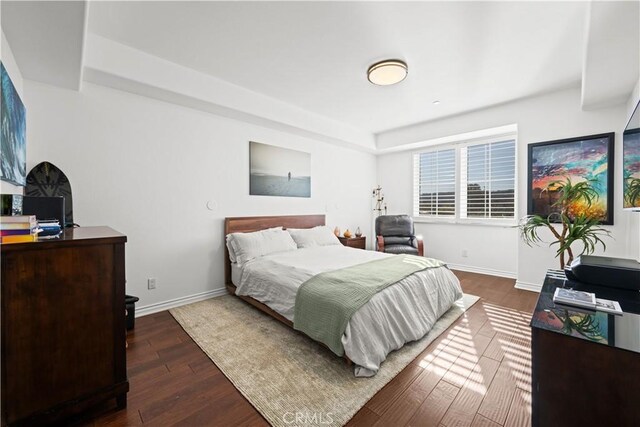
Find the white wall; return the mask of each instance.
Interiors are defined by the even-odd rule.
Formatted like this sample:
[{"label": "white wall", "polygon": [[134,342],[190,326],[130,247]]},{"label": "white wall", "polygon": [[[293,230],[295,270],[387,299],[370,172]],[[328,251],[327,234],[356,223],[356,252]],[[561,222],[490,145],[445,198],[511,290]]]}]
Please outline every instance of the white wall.
[{"label": "white wall", "polygon": [[640,100],[640,78],[639,78],[627,102],[627,118],[630,118]]},{"label": "white wall", "polygon": [[[375,182],[375,159],[373,155],[233,120],[148,98],[88,83],[84,84],[80,93],[25,80],[25,91],[30,107],[28,168],[45,159],[60,167],[71,180],[74,199],[74,220],[83,226],[109,225],[128,236],[126,250],[127,292],[141,297],[140,307],[223,288],[223,218],[229,216],[327,213],[327,225],[354,228],[361,226],[365,231],[371,222],[370,195]],[[311,152],[312,164],[312,195],[311,199],[249,196],[249,140]],[[157,290],[147,291],[148,277],[157,277]],[[208,200],[216,205],[213,211],[206,209]]]},{"label": "white wall", "polygon": [[373,152],[375,148],[375,138],[371,133],[256,92],[225,81],[208,74],[183,66],[100,36],[89,33],[86,38],[83,79],[88,82],[137,94],[188,107],[280,131],[335,144]]},{"label": "white wall", "polygon": [[[415,222],[416,232],[423,236],[426,256],[444,260],[452,267],[465,270],[516,278],[517,266],[517,232],[514,228],[493,226],[489,227],[476,225]],[[378,156],[378,181],[384,190],[390,214],[412,213],[413,209],[413,168],[412,151],[406,151]],[[462,249],[467,249],[467,257],[462,256]],[[489,243],[491,250],[486,250]]]},{"label": "white wall", "polygon": [[[1,42],[0,57],[15,87],[27,110],[27,128],[29,125],[29,111],[27,102],[25,100],[23,88],[23,78],[21,73],[14,58],[13,53],[3,32],[1,34]],[[8,182],[2,181],[0,179],[0,193],[5,194],[23,194],[23,187],[14,185]],[[27,139],[27,146],[29,142]]]},{"label": "white wall", "polygon": [[[621,104],[617,107],[592,111],[582,111],[580,107],[580,90],[575,88],[497,106],[458,116],[399,129],[378,135],[379,148],[389,148],[477,130],[513,124],[518,125],[518,216],[526,215],[527,165],[527,145],[531,143],[615,131],[616,137],[614,199],[614,226],[607,227],[613,235],[613,239],[607,239],[607,256],[637,258],[640,251],[638,239],[640,215],[622,211],[622,154],[621,150],[622,132],[627,119],[627,105]],[[542,283],[546,269],[559,267],[553,251],[546,246],[530,248],[519,239],[515,230],[497,229],[493,227],[438,225],[419,225],[417,229],[425,235],[425,245],[438,246],[432,250],[434,254],[443,254],[444,260],[453,263],[463,263],[475,269],[494,269],[496,259],[505,267],[497,269],[517,271],[518,285],[532,288]],[[411,175],[410,151],[378,156],[378,180],[385,190],[386,197],[393,210],[411,212]],[[480,253],[470,247],[468,259],[455,258],[463,244],[479,248]],[[513,254],[517,254],[517,264],[513,262]]]}]

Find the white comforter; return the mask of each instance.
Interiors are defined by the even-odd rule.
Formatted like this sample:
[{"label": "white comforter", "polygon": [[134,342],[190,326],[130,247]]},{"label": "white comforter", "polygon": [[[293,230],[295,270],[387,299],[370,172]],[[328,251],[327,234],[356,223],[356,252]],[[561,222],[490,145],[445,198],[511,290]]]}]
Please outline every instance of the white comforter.
[{"label": "white comforter", "polygon": [[[371,376],[375,374],[389,352],[401,348],[405,343],[419,339],[429,332],[439,317],[443,315],[462,294],[458,279],[447,267],[441,267],[415,273],[378,293],[352,317],[342,338],[346,355],[356,364],[355,376]],[[234,283],[237,287],[236,293],[257,299],[285,317],[292,321],[297,290],[300,285],[316,274],[350,266],[393,255],[335,245],[309,248],[288,252],[272,254],[249,261],[235,274]]]}]

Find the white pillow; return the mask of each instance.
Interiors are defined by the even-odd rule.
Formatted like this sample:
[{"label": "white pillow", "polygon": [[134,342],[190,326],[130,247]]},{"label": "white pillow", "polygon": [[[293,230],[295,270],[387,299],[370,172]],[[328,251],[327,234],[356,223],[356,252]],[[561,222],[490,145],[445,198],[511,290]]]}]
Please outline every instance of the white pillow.
[{"label": "white pillow", "polygon": [[296,250],[297,246],[289,234],[280,227],[248,233],[232,233],[227,236],[227,245],[232,248],[229,250],[231,261],[241,265],[250,260],[273,253]]},{"label": "white pillow", "polygon": [[[229,254],[230,261],[233,263],[237,262],[235,251],[235,247],[233,242],[234,238],[234,235],[241,234],[239,233],[231,233],[227,235],[226,236],[226,244]],[[274,227],[272,228],[271,228],[259,231],[259,232],[264,231],[283,230],[283,227]]]},{"label": "white pillow", "polygon": [[228,250],[230,260],[232,263],[236,263],[236,259],[235,250],[232,242],[233,240],[233,234],[228,234],[226,237],[226,246]]},{"label": "white pillow", "polygon": [[293,239],[297,245],[298,248],[304,248],[320,246],[336,245],[340,245],[341,243],[330,228],[326,226],[319,226],[309,229],[287,229]]}]

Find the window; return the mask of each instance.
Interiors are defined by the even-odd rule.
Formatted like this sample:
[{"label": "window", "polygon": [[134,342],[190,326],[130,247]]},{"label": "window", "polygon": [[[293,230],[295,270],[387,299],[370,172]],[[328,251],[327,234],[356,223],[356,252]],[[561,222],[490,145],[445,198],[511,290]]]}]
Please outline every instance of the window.
[{"label": "window", "polygon": [[460,213],[460,218],[514,218],[515,206],[515,140],[482,144],[460,148],[461,179],[460,194],[461,194]]},{"label": "window", "polygon": [[414,154],[414,216],[428,218],[447,218],[451,220],[477,220],[486,221],[515,219],[516,153],[515,138],[503,138],[498,140],[478,142],[467,142]]},{"label": "window", "polygon": [[416,204],[418,208],[417,215],[420,216],[451,217],[455,217],[455,192],[456,180],[455,157],[455,149],[447,149],[445,150],[434,151],[417,154],[414,158],[414,171],[416,171],[418,191],[414,191],[414,196]]}]

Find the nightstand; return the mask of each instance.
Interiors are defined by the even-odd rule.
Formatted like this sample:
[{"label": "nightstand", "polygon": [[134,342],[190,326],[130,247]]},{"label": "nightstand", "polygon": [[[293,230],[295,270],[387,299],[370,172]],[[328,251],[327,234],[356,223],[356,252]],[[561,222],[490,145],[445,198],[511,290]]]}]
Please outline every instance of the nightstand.
[{"label": "nightstand", "polygon": [[366,249],[366,236],[354,237],[347,238],[345,237],[341,237],[339,236],[338,238],[343,245],[349,247],[361,249]]}]

